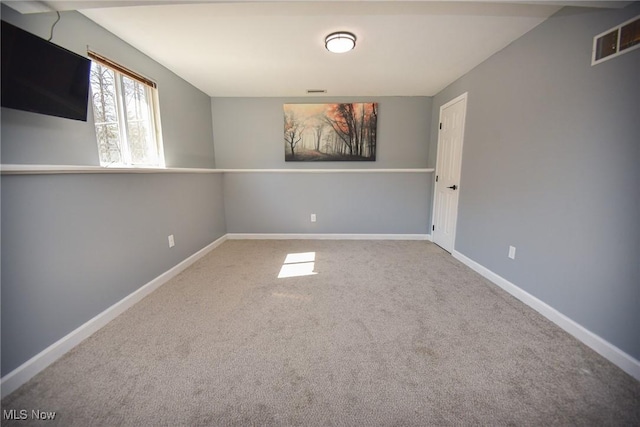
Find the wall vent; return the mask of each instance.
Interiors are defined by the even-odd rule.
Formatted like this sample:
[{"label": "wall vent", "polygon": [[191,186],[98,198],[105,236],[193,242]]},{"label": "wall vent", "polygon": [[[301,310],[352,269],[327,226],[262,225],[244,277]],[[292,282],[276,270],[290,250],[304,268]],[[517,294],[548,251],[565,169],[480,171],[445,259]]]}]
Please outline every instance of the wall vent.
[{"label": "wall vent", "polygon": [[309,94],[326,93],[327,93],[327,90],[325,89],[307,89],[306,93],[307,92]]},{"label": "wall vent", "polygon": [[640,47],[640,15],[617,26],[595,36],[593,41],[592,60],[592,66],[634,50]]}]

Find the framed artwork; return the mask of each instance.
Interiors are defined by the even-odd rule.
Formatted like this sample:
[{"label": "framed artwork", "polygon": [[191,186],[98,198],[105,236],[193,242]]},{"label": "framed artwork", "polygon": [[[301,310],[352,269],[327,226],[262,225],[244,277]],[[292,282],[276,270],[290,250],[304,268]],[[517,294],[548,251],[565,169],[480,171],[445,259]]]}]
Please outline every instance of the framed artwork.
[{"label": "framed artwork", "polygon": [[285,161],[376,161],[377,115],[378,103],[335,103],[333,104],[284,104],[284,143]]}]

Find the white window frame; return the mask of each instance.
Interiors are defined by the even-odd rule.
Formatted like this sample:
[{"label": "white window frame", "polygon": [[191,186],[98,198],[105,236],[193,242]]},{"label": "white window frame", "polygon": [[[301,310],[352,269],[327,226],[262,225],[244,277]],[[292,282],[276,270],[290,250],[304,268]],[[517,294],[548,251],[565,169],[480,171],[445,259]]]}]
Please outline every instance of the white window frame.
[{"label": "white window frame", "polygon": [[[630,19],[595,36],[593,40],[592,53],[592,60],[591,65],[593,66],[614,58],[634,50],[640,48],[640,43],[620,51],[621,33],[622,27],[623,27],[635,21],[640,20],[640,15],[639,15],[631,19]],[[617,32],[617,38],[616,51],[612,54],[602,58],[596,60],[597,47],[597,43],[599,39],[612,32]]]},{"label": "white window frame", "polygon": [[[163,145],[160,117],[159,100],[157,86],[153,81],[135,72],[130,70],[99,54],[89,51],[88,55],[92,61],[103,67],[109,68],[114,74],[114,83],[116,99],[117,118],[118,132],[120,136],[120,152],[121,162],[116,163],[112,162],[103,162],[99,155],[100,166],[105,167],[132,168],[166,168]],[[152,135],[157,151],[158,164],[139,164],[133,163],[127,133],[126,104],[123,98],[124,88],[123,76],[135,81],[143,85],[145,89],[145,95],[149,101],[150,105],[149,114],[149,120],[152,130]],[[94,122],[94,126],[111,122],[100,123]]]}]

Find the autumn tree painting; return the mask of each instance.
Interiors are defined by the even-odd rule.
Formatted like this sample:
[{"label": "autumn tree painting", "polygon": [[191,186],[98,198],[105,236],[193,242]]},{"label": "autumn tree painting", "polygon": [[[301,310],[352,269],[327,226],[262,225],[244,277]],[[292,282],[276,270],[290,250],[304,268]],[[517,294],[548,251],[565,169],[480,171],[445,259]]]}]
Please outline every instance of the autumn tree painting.
[{"label": "autumn tree painting", "polygon": [[340,103],[338,104],[284,104],[284,144],[286,161],[376,161],[377,113],[377,103]]}]

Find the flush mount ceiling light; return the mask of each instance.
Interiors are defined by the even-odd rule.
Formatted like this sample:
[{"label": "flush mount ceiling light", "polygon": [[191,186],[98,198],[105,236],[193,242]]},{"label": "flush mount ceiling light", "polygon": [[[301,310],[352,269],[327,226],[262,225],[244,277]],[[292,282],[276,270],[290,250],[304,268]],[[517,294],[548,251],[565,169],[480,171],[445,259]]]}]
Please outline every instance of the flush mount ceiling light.
[{"label": "flush mount ceiling light", "polygon": [[351,50],[355,47],[356,40],[356,36],[354,34],[347,32],[336,32],[328,35],[325,39],[325,46],[328,51],[335,53],[343,53],[347,52]]}]

